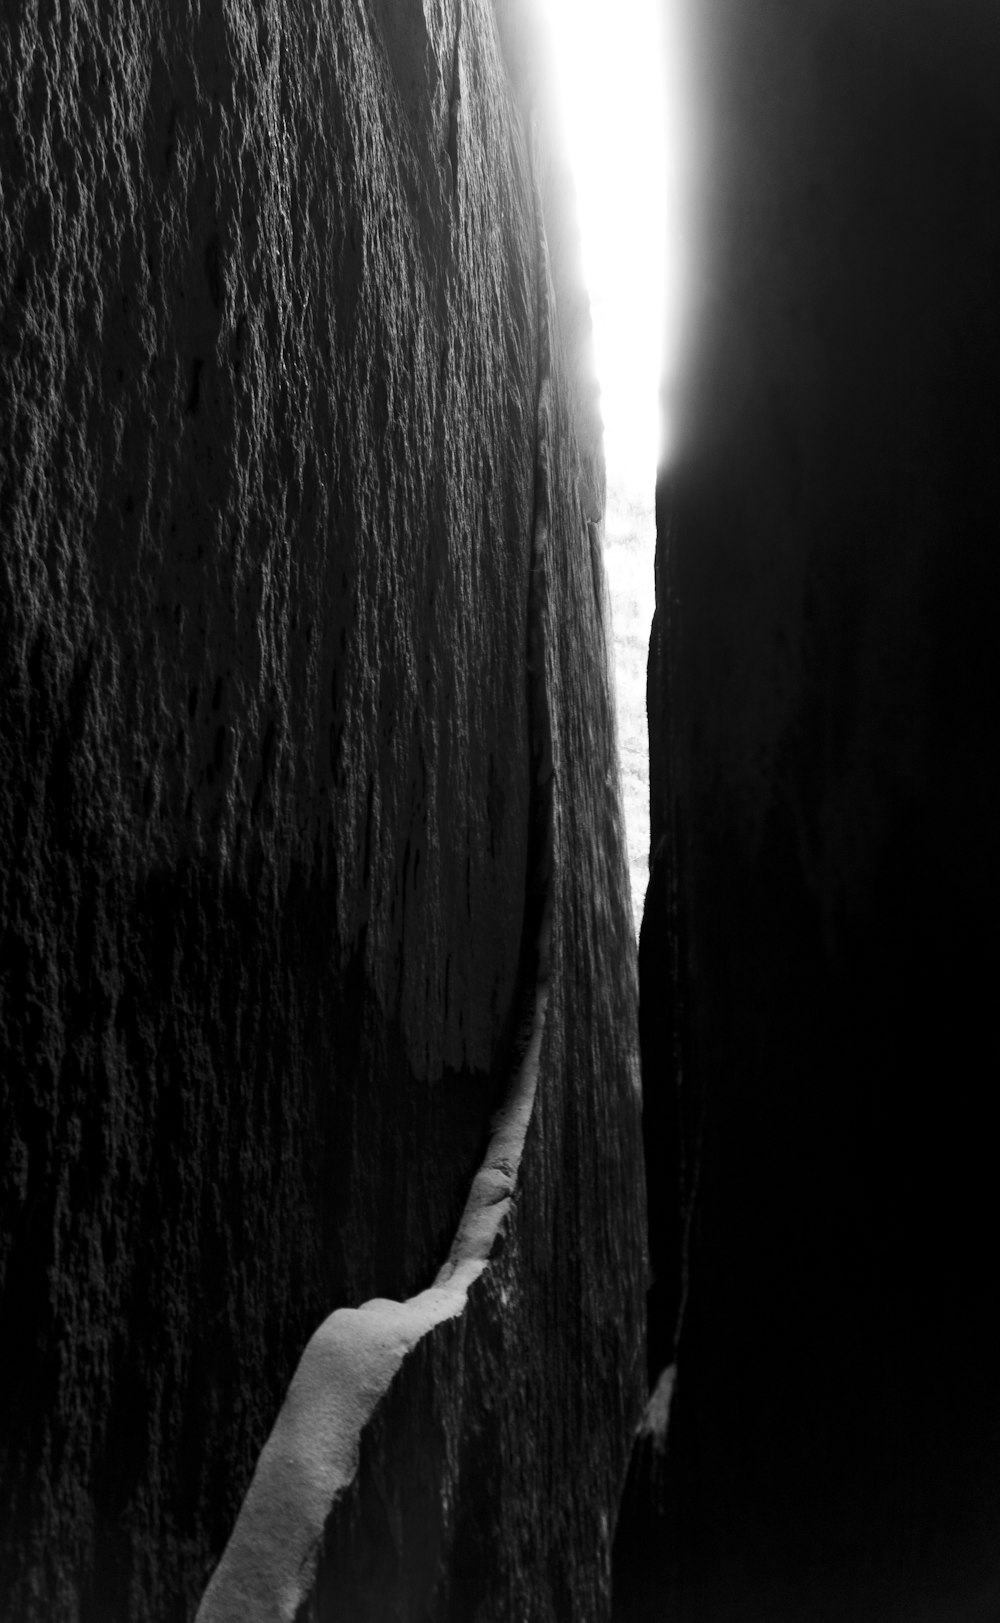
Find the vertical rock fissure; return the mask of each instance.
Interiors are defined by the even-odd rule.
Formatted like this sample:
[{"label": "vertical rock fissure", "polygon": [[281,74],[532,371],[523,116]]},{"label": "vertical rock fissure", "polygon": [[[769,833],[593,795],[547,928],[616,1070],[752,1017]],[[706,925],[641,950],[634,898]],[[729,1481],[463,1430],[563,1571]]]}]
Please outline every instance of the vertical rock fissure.
[{"label": "vertical rock fissure", "polygon": [[[655,1287],[664,1299],[661,1311],[650,1313],[649,1366],[651,1389],[666,1366],[676,1362],[683,1331],[690,1281],[690,1256],[699,1190],[705,1102],[687,1084],[685,1072],[691,977],[696,974],[683,915],[684,874],[689,860],[681,817],[680,775],[681,761],[678,737],[678,666],[681,629],[675,603],[673,515],[669,475],[660,476],[656,506],[657,537],[655,563],[656,603],[648,675],[647,711],[651,719],[650,740],[651,882],[640,947],[640,1013],[647,1123],[645,1132],[647,1168],[661,1161],[665,1145],[675,1145],[675,1177],[666,1190],[674,1221],[650,1223],[650,1243]],[[665,969],[670,1001],[665,1023],[660,999],[650,1007],[653,983],[659,968]],[[664,1233],[674,1236],[672,1252],[663,1243]],[[667,1055],[657,1050],[665,1030]],[[645,1009],[641,996],[645,970]]]}]

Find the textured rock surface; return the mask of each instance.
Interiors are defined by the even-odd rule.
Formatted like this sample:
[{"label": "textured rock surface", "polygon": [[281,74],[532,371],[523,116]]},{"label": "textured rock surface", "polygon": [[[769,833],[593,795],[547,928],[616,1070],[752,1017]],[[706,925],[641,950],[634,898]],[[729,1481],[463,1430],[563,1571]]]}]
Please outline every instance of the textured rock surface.
[{"label": "textured rock surface", "polygon": [[[577,949],[608,937],[601,906],[625,893],[608,860],[621,863],[620,814],[600,768],[610,717],[606,667],[581,673],[572,652],[574,633],[599,650],[606,645],[607,593],[586,548],[572,545],[588,528],[575,491],[578,474],[571,424],[561,408],[569,381],[559,367],[555,308],[540,205],[540,372],[536,488],[528,642],[532,787],[519,1056],[450,1253],[432,1287],[402,1303],[377,1300],[333,1313],[310,1341],[260,1461],[236,1528],[198,1614],[199,1623],[251,1623],[281,1617],[402,1619],[603,1616],[608,1612],[610,1548],[630,1416],[641,1388],[640,1344],[612,1347],[602,1326],[608,1273],[641,1259],[640,1209],[625,1198],[593,1210],[585,1266],[565,1267],[550,1205],[554,1185],[575,1203],[582,1230],[589,1196],[567,1165],[555,1178],[547,1163],[565,1132],[605,1144],[614,1100],[602,1087],[574,1098],[577,1077],[615,1064],[615,1044],[631,1017],[620,984],[599,985],[600,966]],[[574,1359],[573,1442],[566,1442],[566,1355],[577,1340],[573,1322],[586,1325],[587,1355]],[[572,1492],[552,1497],[550,1472],[556,1460],[572,1471]],[[612,1433],[596,1448],[586,1415],[603,1411]],[[570,1012],[585,998],[591,1012],[579,1023]],[[616,1174],[611,1158],[600,1171],[601,1184]],[[619,916],[616,945],[628,952]],[[637,1092],[622,1114],[634,1120]],[[609,818],[596,845],[591,832]]]},{"label": "textured rock surface", "polygon": [[[9,8],[0,24],[3,364],[0,373],[0,750],[0,1038],[3,1048],[0,1406],[0,1616],[99,1619],[188,1616],[220,1551],[304,1344],[336,1307],[422,1290],[445,1259],[514,1061],[523,997],[531,768],[526,657],[538,391],[538,242],[526,134],[535,58],[519,7],[462,6]],[[584,357],[587,319],[555,178],[541,175],[556,286],[557,462],[549,589],[559,609],[547,651],[560,791],[549,1034],[525,1164],[513,1277],[533,1281],[460,1374],[471,1427],[499,1409],[523,1440],[525,1537],[516,1557],[524,1594],[552,1585],[536,1615],[601,1615],[608,1531],[637,1393],[642,1247],[633,1050],[634,990],[606,664],[586,526],[603,498]],[[553,1472],[567,1488],[544,1527],[535,1512]],[[494,1461],[504,1430],[491,1431],[480,1456]],[[490,1506],[471,1513],[481,1542]]]},{"label": "textured rock surface", "polygon": [[[678,1358],[665,1481],[644,1545],[669,1553],[645,1610],[624,1559],[635,1525],[622,1521],[622,1616],[661,1617],[672,1578],[677,1618],[986,1619],[1000,1606],[1000,1317],[992,1078],[999,1072],[991,942],[998,914],[995,713],[1000,504],[997,287],[1000,232],[991,198],[1000,145],[995,79],[1000,33],[991,7],[960,6],[717,4],[700,8],[704,184],[702,308],[693,325],[681,457],[659,497],[658,604],[649,667],[654,868],[641,945],[641,1016],[651,1181],[654,1369]],[[638,1452],[632,1486],[650,1515],[649,1462]]]}]

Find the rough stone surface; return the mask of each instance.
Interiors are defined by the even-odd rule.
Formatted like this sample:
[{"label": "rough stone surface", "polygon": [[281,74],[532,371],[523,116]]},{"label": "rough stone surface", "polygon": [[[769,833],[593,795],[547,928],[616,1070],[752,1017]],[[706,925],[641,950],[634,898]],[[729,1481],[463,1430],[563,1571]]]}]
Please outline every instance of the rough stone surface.
[{"label": "rough stone surface", "polygon": [[643,930],[640,997],[651,1194],[654,1370],[677,1358],[665,1487],[644,1544],[663,1558],[653,1601],[631,1582],[625,1555],[636,1546],[634,1518],[621,1523],[621,1617],[671,1616],[700,1623],[749,1618],[988,1620],[1000,1608],[1000,1320],[993,1083],[999,1073],[992,944],[1000,902],[996,840],[1000,432],[1000,228],[992,198],[1000,144],[995,81],[1000,35],[993,7],[712,2],[698,11],[704,208],[699,310],[693,315],[678,465],[659,491],[657,603],[648,667],[654,867]]},{"label": "rough stone surface", "polygon": [[[4,357],[0,371],[0,1072],[2,1076],[0,1293],[0,1616],[90,1621],[189,1617],[224,1543],[303,1346],[334,1309],[422,1291],[446,1257],[516,1057],[524,991],[532,762],[526,665],[539,377],[537,232],[526,115],[539,68],[519,5],[96,5],[7,8],[0,23],[0,295]],[[572,233],[544,141],[540,176],[555,282],[557,461],[549,588],[557,608],[546,651],[560,791],[549,1034],[522,1177],[513,1278],[536,1281],[460,1371],[470,1427],[498,1410],[525,1441],[519,1583],[539,1616],[600,1616],[607,1599],[608,1534],[639,1389],[642,1206],[634,1086],[634,988],[606,659],[587,531],[604,498]],[[495,1474],[503,1429],[493,1429],[480,1454]],[[488,1502],[469,1514],[489,1546]]]},{"label": "rough stone surface", "polygon": [[[549,1207],[557,1132],[604,1144],[613,1097],[601,1088],[575,1099],[574,1079],[592,1069],[603,1075],[631,1015],[613,983],[597,989],[598,965],[577,951],[580,931],[590,943],[608,937],[601,904],[623,891],[607,860],[621,861],[620,810],[596,763],[610,763],[599,742],[610,720],[607,663],[579,672],[560,626],[604,651],[610,631],[599,544],[574,493],[579,474],[570,422],[560,404],[567,395],[539,196],[540,299],[537,469],[527,651],[532,781],[519,1056],[448,1258],[431,1287],[402,1303],[377,1300],[333,1313],[310,1340],[260,1460],[234,1532],[198,1613],[198,1623],[267,1623],[278,1618],[422,1619],[599,1617],[608,1613],[610,1544],[631,1409],[642,1385],[636,1345],[624,1371],[601,1326],[607,1271],[641,1259],[640,1210],[621,1198],[596,1218],[585,1267],[566,1269]],[[581,1318],[594,1338],[577,1366],[572,1400],[579,1432],[566,1446],[565,1358]],[[613,1416],[612,1449],[583,1436],[591,1407]],[[583,1216],[589,1197],[566,1165],[555,1180]],[[573,1492],[552,1497],[550,1470],[561,1459],[573,1470]],[[584,997],[599,1014],[577,1024],[568,1013]],[[568,698],[582,677],[588,725]],[[596,845],[588,831],[609,819]],[[587,874],[582,908],[575,879]],[[609,1159],[599,1182],[615,1175]]]}]

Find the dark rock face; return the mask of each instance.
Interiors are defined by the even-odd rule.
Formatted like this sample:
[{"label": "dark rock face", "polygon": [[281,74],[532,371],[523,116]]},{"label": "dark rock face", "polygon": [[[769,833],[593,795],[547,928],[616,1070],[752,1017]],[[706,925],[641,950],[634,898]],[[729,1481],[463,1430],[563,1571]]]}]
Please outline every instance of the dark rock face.
[{"label": "dark rock face", "polygon": [[[540,364],[539,194],[553,254],[552,501],[545,665],[556,775],[547,1035],[508,1245],[513,1290],[457,1377],[469,1427],[491,1402],[507,1413],[477,1457],[497,1477],[500,1438],[520,1432],[522,1540],[510,1560],[537,1616],[599,1615],[607,1600],[608,1533],[641,1383],[642,1206],[634,1054],[635,995],[604,647],[587,530],[604,494],[584,362],[587,323],[545,139],[533,181],[528,142],[531,44],[519,7],[464,6],[76,8],[71,17],[17,8],[0,25],[3,359],[0,375],[0,750],[0,1006],[3,1214],[0,1242],[0,1616],[99,1620],[188,1617],[223,1546],[303,1346],[332,1310],[422,1291],[444,1262],[522,1046],[535,770],[527,664]],[[568,1493],[543,1529],[532,1509],[554,1469]]]},{"label": "dark rock face", "polygon": [[995,83],[1000,31],[990,7],[718,4],[699,13],[704,183],[702,306],[693,319],[680,459],[658,495],[657,613],[648,665],[654,864],[644,928],[640,994],[649,1168],[653,1258],[663,1310],[651,1311],[653,1369],[677,1359],[666,1476],[653,1507],[648,1459],[636,1458],[621,1549],[646,1515],[669,1558],[642,1604],[622,1568],[622,1616],[663,1616],[669,1588],[676,1618],[991,1618],[1000,1602],[1000,1312],[992,1080],[998,1069],[992,941],[998,910],[994,697],[998,672],[1000,349],[1000,227],[991,198],[1000,145]]}]

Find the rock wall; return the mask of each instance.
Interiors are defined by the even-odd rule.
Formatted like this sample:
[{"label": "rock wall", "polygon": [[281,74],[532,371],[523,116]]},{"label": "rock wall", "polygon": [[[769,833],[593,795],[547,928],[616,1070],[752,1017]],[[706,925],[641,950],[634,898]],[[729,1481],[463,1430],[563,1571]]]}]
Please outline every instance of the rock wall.
[{"label": "rock wall", "polygon": [[[693,29],[701,112],[698,304],[691,315],[678,460],[658,492],[657,612],[650,646],[649,697],[654,862],[641,943],[641,1016],[652,1231],[651,1367],[676,1369],[666,1430],[647,1420],[621,1529],[621,1616],[673,1617],[715,1623],[732,1618],[987,1619],[1000,1603],[1000,1414],[996,1178],[990,1117],[998,1056],[991,946],[998,910],[994,691],[998,691],[999,323],[1000,228],[992,197],[1000,140],[995,84],[1000,30],[989,6],[712,3]],[[646,1551],[645,1578],[633,1584],[628,1552]]]},{"label": "rock wall", "polygon": [[[551,721],[551,924],[542,1044],[521,1169],[509,1166],[503,1292],[456,1322],[474,1350],[439,1377],[453,1445],[478,1462],[463,1543],[447,1515],[435,1574],[441,1616],[460,1573],[468,1602],[506,1616],[485,1585],[497,1571],[534,1616],[601,1616],[607,1605],[610,1527],[640,1386],[642,1226],[631,953],[607,664],[588,528],[603,500],[585,310],[557,159],[544,117],[534,165],[528,131],[541,70],[527,12],[478,0],[343,7],[120,4],[14,9],[0,23],[3,365],[0,375],[0,749],[0,1073],[3,1085],[0,1388],[0,1616],[94,1621],[190,1617],[218,1559],[305,1344],[331,1312],[422,1292],[444,1266],[538,1007],[538,752],[528,630],[544,616],[544,688]],[[537,537],[541,309],[550,323],[551,511],[543,590],[530,584]],[[499,1531],[492,1496],[512,1436],[522,1463]],[[346,1583],[383,1548],[370,1528],[337,1558]],[[407,1455],[420,1417],[402,1403],[383,1469]],[[539,276],[548,235],[554,286]]]}]

